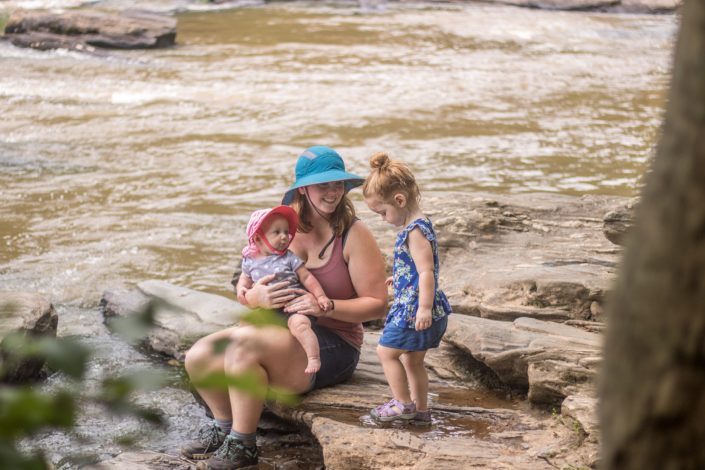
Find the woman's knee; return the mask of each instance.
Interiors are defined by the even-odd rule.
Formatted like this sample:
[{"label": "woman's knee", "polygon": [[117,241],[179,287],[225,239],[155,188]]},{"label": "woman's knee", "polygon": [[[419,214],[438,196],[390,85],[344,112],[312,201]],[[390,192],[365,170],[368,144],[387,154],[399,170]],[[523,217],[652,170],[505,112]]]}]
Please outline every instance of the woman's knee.
[{"label": "woman's knee", "polygon": [[204,338],[194,343],[186,353],[184,363],[185,368],[189,376],[203,368],[204,363],[207,362],[209,356],[206,342]]},{"label": "woman's knee", "polygon": [[252,326],[244,326],[233,331],[228,339],[229,343],[226,348],[224,354],[224,368],[226,373],[239,373],[251,367],[260,363],[260,359],[264,351],[264,343],[258,339],[262,331]]}]

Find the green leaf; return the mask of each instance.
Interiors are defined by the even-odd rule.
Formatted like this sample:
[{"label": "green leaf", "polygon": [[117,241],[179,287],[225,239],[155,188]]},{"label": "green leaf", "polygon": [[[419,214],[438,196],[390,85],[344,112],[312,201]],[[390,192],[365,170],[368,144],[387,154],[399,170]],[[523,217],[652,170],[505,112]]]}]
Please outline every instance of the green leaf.
[{"label": "green leaf", "polygon": [[274,401],[290,406],[294,406],[300,402],[298,395],[286,389],[277,387],[269,387],[261,381],[258,375],[253,372],[246,372],[236,375],[231,375],[220,372],[207,375],[201,379],[193,381],[192,384],[198,388],[214,388],[223,389],[231,387],[236,388],[244,392],[263,400]]},{"label": "green leaf", "polygon": [[63,338],[40,338],[36,343],[37,355],[46,359],[48,367],[53,370],[60,371],[75,379],[81,379],[85,371],[90,355],[90,350],[86,347],[74,340]]},{"label": "green leaf", "polygon": [[30,435],[45,427],[60,427],[67,428],[72,426],[75,418],[76,405],[73,396],[64,390],[52,395],[42,394],[28,387],[7,387],[0,389],[0,437],[15,438]]},{"label": "green leaf", "polygon": [[229,345],[232,341],[232,340],[228,338],[224,338],[213,342],[213,351],[214,355],[219,355],[225,352],[225,351]]},{"label": "green leaf", "polygon": [[127,341],[134,344],[139,342],[146,338],[155,324],[156,313],[158,308],[164,302],[157,300],[150,300],[141,310],[125,317],[119,318],[114,318],[110,320],[109,325],[114,332],[122,337]]},{"label": "green leaf", "polygon": [[32,470],[47,470],[50,468],[41,453],[37,453],[29,455],[25,455],[17,450],[11,443],[11,442],[0,439],[0,461],[3,469]]},{"label": "green leaf", "polygon": [[259,327],[266,326],[276,326],[286,328],[287,324],[285,319],[281,314],[269,309],[256,309],[247,313],[241,317],[241,321],[245,322],[245,323]]}]

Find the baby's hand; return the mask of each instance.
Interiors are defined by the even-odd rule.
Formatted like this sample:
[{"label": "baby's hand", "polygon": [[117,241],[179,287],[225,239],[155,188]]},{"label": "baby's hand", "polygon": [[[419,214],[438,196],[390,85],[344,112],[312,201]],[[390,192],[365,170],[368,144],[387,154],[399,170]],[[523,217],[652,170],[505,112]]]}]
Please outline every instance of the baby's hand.
[{"label": "baby's hand", "polygon": [[329,312],[332,308],[332,303],[330,299],[328,297],[324,296],[319,296],[321,297],[316,298],[320,308],[323,312]]},{"label": "baby's hand", "polygon": [[430,327],[432,323],[432,318],[431,309],[423,309],[419,308],[417,312],[416,317],[415,327],[416,331],[421,331],[426,329]]},{"label": "baby's hand", "polygon": [[242,287],[237,288],[236,293],[237,299],[241,305],[249,306],[246,298],[246,294],[248,290],[246,287],[240,286]]}]

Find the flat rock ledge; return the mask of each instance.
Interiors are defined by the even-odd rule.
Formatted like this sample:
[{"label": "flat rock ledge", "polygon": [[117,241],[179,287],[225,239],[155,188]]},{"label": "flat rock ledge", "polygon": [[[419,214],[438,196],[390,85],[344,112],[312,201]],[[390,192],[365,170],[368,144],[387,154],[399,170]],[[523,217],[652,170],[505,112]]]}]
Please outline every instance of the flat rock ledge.
[{"label": "flat rock ledge", "polygon": [[[596,335],[577,328],[528,318],[507,322],[452,315],[447,342],[427,356],[434,424],[430,429],[403,427],[382,428],[370,419],[369,410],[389,397],[389,393],[375,350],[379,332],[366,332],[360,363],[352,379],[347,383],[307,394],[299,406],[293,409],[271,404],[270,409],[278,416],[307,426],[321,444],[326,469],[384,469],[466,468],[491,469],[551,469],[557,465],[594,466],[597,459],[597,441],[593,404],[581,397],[590,397],[591,388],[575,385],[564,371],[578,366],[579,358],[597,355],[599,340]],[[196,338],[231,324],[242,310],[234,301],[210,294],[201,293],[159,281],[145,281],[135,289],[114,289],[105,293],[103,301],[105,316],[125,316],[140,311],[150,299],[161,299],[164,306],[157,310],[157,330],[148,340],[149,347],[182,360],[185,351]],[[542,402],[544,396],[557,406],[553,412],[527,409],[523,400],[506,397],[508,388],[524,390]],[[507,386],[498,392],[487,388],[482,383],[485,377],[492,374]],[[574,354],[558,356],[558,351],[575,341],[570,347]],[[178,462],[172,462],[163,468],[178,468]],[[536,366],[530,379],[530,363]],[[489,353],[493,347],[498,349],[496,356]],[[558,397],[565,397],[563,407]]]},{"label": "flat rock ledge", "polygon": [[14,11],[5,26],[4,38],[16,46],[42,50],[63,49],[93,52],[97,49],[145,49],[171,47],[175,44],[177,20],[175,18],[142,11],[127,10],[122,12],[110,13],[99,11],[82,10],[56,13],[37,11]]},{"label": "flat rock ledge", "polygon": [[[45,297],[39,294],[27,292],[16,292],[0,291],[0,348],[8,334],[18,333],[24,335],[38,337],[44,336],[56,337],[58,318],[53,306]],[[9,364],[5,362],[2,353],[0,353],[0,382],[13,383],[23,383],[40,378],[44,362],[34,359],[28,359],[16,364]]]}]

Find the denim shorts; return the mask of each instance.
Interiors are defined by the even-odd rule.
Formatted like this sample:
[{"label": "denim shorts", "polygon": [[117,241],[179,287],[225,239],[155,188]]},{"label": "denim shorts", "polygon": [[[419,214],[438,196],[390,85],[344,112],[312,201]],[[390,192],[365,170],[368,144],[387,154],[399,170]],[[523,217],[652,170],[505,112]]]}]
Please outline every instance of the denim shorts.
[{"label": "denim shorts", "polygon": [[379,341],[379,345],[395,349],[410,351],[423,351],[432,348],[438,347],[447,327],[447,316],[433,321],[431,327],[421,331],[417,331],[412,328],[401,328],[391,322],[386,324]]},{"label": "denim shorts", "polygon": [[343,340],[340,336],[328,329],[312,322],[312,328],[318,339],[320,349],[321,369],[313,376],[311,385],[307,391],[323,388],[343,382],[349,379],[353,374],[358,363],[360,352],[350,344]]}]

